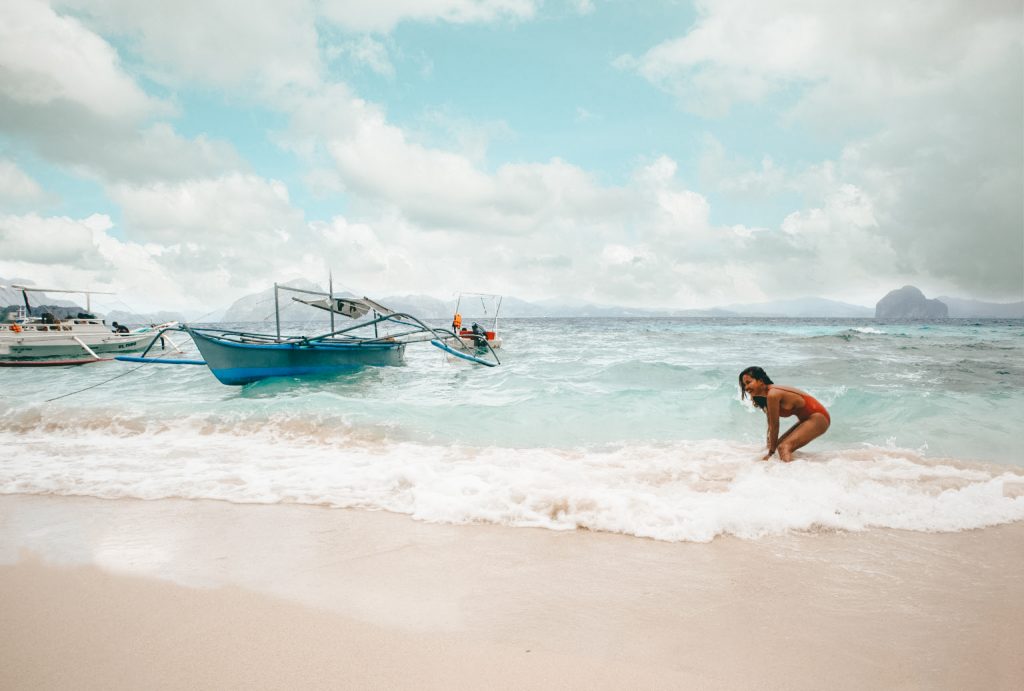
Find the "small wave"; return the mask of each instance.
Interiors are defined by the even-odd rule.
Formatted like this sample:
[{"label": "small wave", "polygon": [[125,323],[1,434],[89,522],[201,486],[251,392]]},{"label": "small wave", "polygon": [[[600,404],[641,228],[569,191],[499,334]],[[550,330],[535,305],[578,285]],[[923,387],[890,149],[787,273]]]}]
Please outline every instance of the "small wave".
[{"label": "small wave", "polygon": [[861,530],[877,527],[936,532],[964,530],[1024,519],[1024,474],[1011,468],[927,458],[917,451],[872,447],[804,453],[793,464],[761,463],[757,446],[717,440],[569,449],[426,444],[365,437],[352,429],[337,437],[306,439],[246,424],[240,430],[220,421],[197,435],[193,421],[169,421],[163,429],[115,437],[100,428],[71,435],[14,434],[0,430],[0,444],[19,451],[0,460],[0,492],[146,499],[181,498],[264,504],[291,503],[393,511],[427,521],[454,523],[486,523],[557,530],[589,529],[671,541],[706,542],[725,534],[751,539],[788,531]]},{"label": "small wave", "polygon": [[[605,365],[595,372],[586,374],[587,379],[594,381],[625,385],[631,387],[645,387],[661,389],[678,387],[692,371],[689,366],[660,361],[632,360]],[[720,376],[716,370],[701,372],[703,379]]]},{"label": "small wave", "polygon": [[12,439],[73,439],[80,435],[125,440],[126,444],[145,438],[149,444],[174,444],[177,439],[212,437],[250,439],[259,438],[274,442],[295,442],[311,445],[332,445],[355,441],[377,443],[389,439],[395,425],[358,423],[345,414],[306,411],[282,412],[239,411],[229,412],[203,412],[186,415],[177,414],[164,416],[111,408],[62,409],[42,406],[27,406],[22,409],[10,409],[0,416],[0,433]]},{"label": "small wave", "polygon": [[855,327],[832,333],[811,335],[798,337],[797,340],[807,340],[812,342],[831,341],[835,341],[852,342],[879,336],[887,336],[894,335],[867,327]]}]

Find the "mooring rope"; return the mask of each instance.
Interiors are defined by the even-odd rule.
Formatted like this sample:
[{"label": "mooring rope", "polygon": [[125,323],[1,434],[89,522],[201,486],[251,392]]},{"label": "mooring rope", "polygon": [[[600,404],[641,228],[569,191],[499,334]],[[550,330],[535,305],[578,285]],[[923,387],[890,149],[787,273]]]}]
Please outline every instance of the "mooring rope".
[{"label": "mooring rope", "polygon": [[71,396],[108,383],[133,372],[144,366],[145,365],[138,365],[138,366],[104,381],[86,387],[60,396],[45,400],[44,402],[50,402]]}]

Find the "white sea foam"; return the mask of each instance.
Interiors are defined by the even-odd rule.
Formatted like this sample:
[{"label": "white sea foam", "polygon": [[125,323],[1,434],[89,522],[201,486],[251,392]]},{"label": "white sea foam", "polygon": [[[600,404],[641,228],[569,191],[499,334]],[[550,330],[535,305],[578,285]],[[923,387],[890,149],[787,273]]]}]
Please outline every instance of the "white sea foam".
[{"label": "white sea foam", "polygon": [[396,441],[338,426],[328,434],[302,434],[313,429],[296,421],[266,425],[239,424],[196,417],[148,424],[119,419],[80,428],[75,435],[56,433],[40,421],[0,431],[0,445],[9,451],[0,461],[0,492],[148,499],[183,498],[249,503],[294,503],[394,511],[428,521],[459,523],[482,522],[563,530],[583,528],[675,541],[708,541],[724,533],[750,539],[791,530],[894,528],[922,531],[957,531],[1024,519],[1024,472],[1003,467],[924,458],[916,451],[866,446],[848,450],[808,452],[792,464],[760,463],[758,447],[717,440],[570,449],[451,445]]}]

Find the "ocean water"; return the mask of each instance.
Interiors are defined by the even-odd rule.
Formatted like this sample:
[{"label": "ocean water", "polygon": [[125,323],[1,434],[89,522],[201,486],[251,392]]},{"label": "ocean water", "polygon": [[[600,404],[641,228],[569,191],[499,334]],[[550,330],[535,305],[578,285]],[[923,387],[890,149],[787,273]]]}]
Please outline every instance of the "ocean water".
[{"label": "ocean water", "polygon": [[[664,540],[708,541],[725,534],[751,539],[787,531],[860,530],[882,527],[921,531],[957,531],[1024,519],[1024,320],[954,320],[925,324],[869,320],[701,319],[510,319],[500,322],[502,366],[490,369],[453,361],[426,344],[409,346],[406,367],[368,369],[336,377],[268,380],[243,387],[221,386],[205,367],[108,362],[69,368],[0,369],[0,494],[47,494],[139,499],[188,498],[264,504],[291,503],[399,512],[427,521],[609,531]],[[776,382],[804,389],[824,403],[833,418],[829,432],[800,451],[793,463],[761,462],[766,417],[740,398],[736,375],[747,365],[762,365]],[[173,336],[194,354],[186,335]]]}]

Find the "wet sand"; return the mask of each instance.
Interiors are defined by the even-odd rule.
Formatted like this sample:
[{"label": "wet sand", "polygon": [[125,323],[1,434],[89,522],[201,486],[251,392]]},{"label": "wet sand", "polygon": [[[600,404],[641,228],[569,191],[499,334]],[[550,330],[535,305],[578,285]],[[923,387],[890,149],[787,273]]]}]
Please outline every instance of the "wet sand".
[{"label": "wet sand", "polygon": [[220,502],[116,500],[11,495],[0,497],[0,688],[277,688],[299,684],[323,688],[930,688],[1019,689],[1024,678],[1024,522],[962,533],[926,534],[887,530],[789,535],[753,541],[722,537],[709,544],[667,543],[610,534],[428,524],[397,515],[290,505],[234,505]]}]

